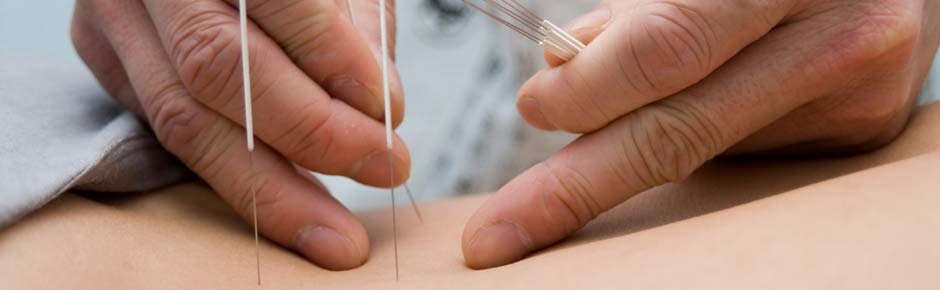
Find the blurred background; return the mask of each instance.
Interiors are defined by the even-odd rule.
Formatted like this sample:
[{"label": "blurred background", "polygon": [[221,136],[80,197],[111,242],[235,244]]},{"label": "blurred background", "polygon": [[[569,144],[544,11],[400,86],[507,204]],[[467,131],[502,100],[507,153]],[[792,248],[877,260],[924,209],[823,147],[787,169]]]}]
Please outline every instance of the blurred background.
[{"label": "blurred background", "polygon": [[69,62],[82,63],[72,48],[69,36],[69,26],[74,0],[51,0],[35,1],[13,0],[0,0],[0,37],[0,48],[27,51],[38,55],[50,57]]}]

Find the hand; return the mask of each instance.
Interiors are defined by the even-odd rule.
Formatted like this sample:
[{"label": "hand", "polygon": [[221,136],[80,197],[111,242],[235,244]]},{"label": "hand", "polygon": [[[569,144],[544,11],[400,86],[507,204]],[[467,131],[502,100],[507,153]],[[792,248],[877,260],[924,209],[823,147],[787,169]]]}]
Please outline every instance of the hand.
[{"label": "hand", "polygon": [[[118,101],[148,121],[162,144],[211,186],[241,217],[251,220],[253,191],[257,191],[259,231],[277,243],[297,250],[313,262],[330,269],[349,269],[365,263],[370,246],[364,228],[351,213],[332,197],[324,186],[300,168],[349,177],[367,185],[388,187],[402,183],[409,177],[409,155],[400,139],[395,138],[395,182],[390,182],[383,118],[377,0],[357,1],[358,28],[351,23],[344,0],[248,0],[250,57],[256,134],[260,144],[255,151],[251,168],[245,142],[237,0],[133,0],[129,1],[79,0],[76,5],[72,28],[73,45],[101,83]],[[392,105],[396,125],[402,121],[402,88],[394,75]]]},{"label": "hand", "polygon": [[721,153],[753,153],[794,154],[841,153],[873,149],[892,140],[902,130],[940,41],[940,2],[927,0],[794,0],[772,1],[728,0],[707,1],[689,0],[610,0],[568,27],[589,46],[569,63],[548,56],[550,68],[536,74],[520,90],[518,108],[525,119],[536,128],[582,133],[582,137],[508,183],[480,208],[468,222],[463,235],[463,251],[468,267],[485,268],[510,263],[566,237],[606,210],[649,188],[683,179],[705,162]]}]

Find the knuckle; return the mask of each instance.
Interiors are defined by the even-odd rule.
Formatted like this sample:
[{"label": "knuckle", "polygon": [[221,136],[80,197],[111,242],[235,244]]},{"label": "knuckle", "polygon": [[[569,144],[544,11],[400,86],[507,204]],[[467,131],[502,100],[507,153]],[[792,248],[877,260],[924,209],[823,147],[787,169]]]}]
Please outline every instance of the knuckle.
[{"label": "knuckle", "polygon": [[160,102],[148,104],[152,111],[150,122],[158,141],[168,150],[176,155],[191,169],[205,180],[215,181],[225,167],[231,162],[231,158],[223,158],[227,153],[225,144],[235,144],[238,136],[231,125],[219,119],[206,123],[207,118],[202,118],[194,107],[194,103],[185,97],[181,86],[177,85],[162,89],[154,99]]},{"label": "knuckle", "polygon": [[[286,154],[295,158],[298,164],[304,165],[319,164],[330,157],[333,150],[333,142],[336,137],[334,131],[335,112],[328,108],[329,104],[321,102],[312,102],[300,107],[290,115],[297,122],[275,139],[275,144],[283,144]],[[325,168],[323,173],[332,174],[339,173]],[[331,110],[325,114],[324,110]]]},{"label": "knuckle", "polygon": [[[542,164],[550,177],[559,186],[556,190],[552,190],[545,192],[560,208],[561,213],[556,212],[552,216],[555,222],[560,222],[565,225],[569,232],[581,227],[585,225],[603,212],[604,208],[594,196],[593,187],[589,178],[575,169],[564,165],[567,163],[563,161],[556,163],[551,161],[547,161]],[[556,156],[562,156],[569,155],[563,150]],[[558,219],[564,216],[568,219]]]},{"label": "knuckle", "polygon": [[144,105],[148,108],[153,108],[150,115],[150,123],[156,135],[163,145],[171,150],[184,147],[192,143],[192,140],[197,136],[198,131],[193,125],[193,120],[196,116],[189,104],[184,101],[185,97],[185,89],[178,85],[169,85],[165,87],[157,90],[153,97],[143,99],[149,102]]},{"label": "knuckle", "polygon": [[340,35],[336,35],[340,30],[336,29],[336,25],[340,24],[339,17],[333,13],[316,13],[296,21],[292,21],[283,25],[282,34],[279,41],[289,55],[293,56],[298,63],[307,63],[316,61],[320,56],[317,52],[324,51],[324,48],[333,44],[332,39],[338,39]]},{"label": "knuckle", "polygon": [[826,138],[841,146],[854,147],[865,147],[870,144],[882,145],[897,135],[907,120],[907,116],[913,108],[910,104],[910,99],[901,94],[895,93],[881,94],[877,93],[863,94],[846,97],[842,97],[836,106],[829,106],[835,112],[821,112],[821,116],[826,116],[826,126],[830,131]]},{"label": "knuckle", "polygon": [[841,124],[852,125],[857,128],[864,128],[879,127],[887,123],[901,115],[911,108],[908,103],[908,98],[900,94],[890,94],[886,95],[878,94],[860,94],[848,99],[851,104],[847,104],[838,117],[837,123]]},{"label": "knuckle", "polygon": [[192,170],[196,172],[206,180],[215,180],[226,166],[232,161],[231,158],[222,158],[227,155],[226,146],[220,146],[220,144],[238,144],[234,140],[237,136],[231,126],[224,122],[218,121],[205,126],[196,128],[199,132],[198,142],[189,142],[194,144],[191,146],[192,150],[190,154],[182,154],[186,157],[184,160]]},{"label": "knuckle", "polygon": [[703,163],[720,152],[723,138],[717,126],[706,115],[686,104],[674,103],[668,100],[650,106],[632,115],[628,127],[629,137],[622,141],[623,159],[621,163],[632,166],[633,175],[640,180],[645,188],[653,187],[664,183],[680,181],[688,176]]},{"label": "knuckle", "polygon": [[539,103],[547,107],[546,117],[561,130],[572,133],[584,133],[596,130],[617,117],[618,113],[614,112],[613,106],[604,106],[598,98],[606,94],[616,94],[616,92],[602,92],[598,91],[599,86],[590,84],[589,78],[582,73],[575,70],[572,77],[562,78],[559,84],[561,89],[555,92],[557,97]]},{"label": "knuckle", "polygon": [[234,183],[236,186],[230,200],[233,207],[240,213],[249,216],[256,207],[260,219],[264,220],[266,224],[277,224],[281,222],[278,218],[280,211],[275,208],[283,200],[287,186],[285,183],[274,180],[272,176],[251,173],[245,174]]},{"label": "knuckle", "polygon": [[190,88],[194,96],[213,107],[219,107],[231,99],[224,97],[235,93],[225,91],[232,82],[241,81],[236,73],[239,67],[240,57],[237,20],[229,13],[213,8],[201,8],[195,3],[190,12],[181,16],[167,37],[169,44],[170,53],[176,64],[182,81]]},{"label": "knuckle", "polygon": [[841,17],[836,27],[836,36],[827,43],[825,52],[822,59],[834,70],[839,71],[876,63],[875,61],[887,57],[899,57],[907,61],[913,53],[917,45],[921,24],[920,17],[916,16],[910,11],[887,4],[875,5],[868,3],[868,5],[860,4],[850,9],[846,16]]},{"label": "knuckle", "polygon": [[236,136],[227,123],[218,120],[209,124],[205,124],[191,102],[184,96],[184,92],[180,85],[163,88],[154,99],[159,100],[146,105],[151,109],[150,123],[159,142],[169,151],[180,158],[187,166],[206,180],[214,180],[225,167],[225,163],[230,161],[224,157],[226,146],[218,146],[218,144],[232,144]]},{"label": "knuckle", "polygon": [[655,1],[638,7],[635,15],[642,15],[632,20],[635,28],[631,31],[635,44],[631,44],[632,61],[636,61],[636,68],[643,77],[641,80],[645,90],[660,94],[671,93],[691,83],[705,77],[710,67],[713,67],[714,32],[701,13],[690,7],[668,1]]}]

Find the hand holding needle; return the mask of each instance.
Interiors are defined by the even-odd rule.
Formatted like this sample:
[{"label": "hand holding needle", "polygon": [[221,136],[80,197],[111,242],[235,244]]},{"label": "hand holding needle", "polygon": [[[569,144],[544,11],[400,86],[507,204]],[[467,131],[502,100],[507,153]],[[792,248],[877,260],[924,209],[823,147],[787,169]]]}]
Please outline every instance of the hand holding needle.
[{"label": "hand holding needle", "polygon": [[[239,18],[240,46],[241,56],[245,121],[245,129],[247,153],[249,158],[249,171],[254,171],[254,166],[253,154],[254,148],[254,138],[251,90],[250,66],[248,46],[247,19],[247,9],[246,0],[239,0]],[[250,188],[252,208],[252,219],[255,249],[257,284],[261,286],[260,244],[259,241],[257,207],[257,193],[255,188]]]},{"label": "hand holding needle", "polygon": [[[256,216],[258,236],[294,251],[323,268],[338,270],[355,268],[369,259],[369,241],[363,225],[308,172],[345,176],[363,184],[380,187],[390,187],[385,137],[381,71],[377,60],[378,30],[358,31],[346,16],[343,1],[247,1],[241,12],[235,0],[144,0],[140,1],[76,1],[73,28],[76,50],[113,96],[148,122],[163,147],[212,187],[213,191],[253,228]],[[393,155],[397,186],[407,178],[410,157],[402,141],[396,135]],[[401,122],[402,94],[393,70],[390,74],[393,123]],[[247,98],[254,117],[249,122],[241,103]],[[247,57],[243,59],[241,45],[242,31],[246,32]],[[247,77],[239,73],[243,60],[251,65]],[[360,1],[360,5],[371,5],[369,14],[377,10],[377,2]],[[250,155],[246,153],[246,142],[255,143]],[[348,128],[356,128],[356,134],[346,134]],[[250,81],[250,89],[244,86],[243,79]],[[112,74],[115,66],[124,70]]]},{"label": "hand holding needle", "polygon": [[[245,120],[245,130],[247,151],[249,155],[249,170],[254,171],[253,153],[254,149],[254,129],[252,108],[250,66],[248,44],[249,43],[247,29],[248,22],[246,0],[239,0],[239,25],[242,66],[243,93]],[[387,61],[383,61],[382,68],[383,97],[386,126],[386,145],[389,152],[389,162],[390,183],[395,184],[393,159],[391,155],[393,142],[391,99],[390,95]],[[256,264],[257,283],[261,285],[260,247],[258,233],[257,198],[256,188],[251,188],[252,218],[254,231]],[[388,56],[387,31],[384,14],[382,14],[382,35],[383,59],[387,60]],[[396,248],[396,281],[398,276],[397,250],[397,227],[394,223],[396,219],[393,212],[393,230],[396,234],[395,240]],[[409,198],[417,215],[421,220],[421,215],[408,187],[406,186]],[[355,21],[355,15],[352,11],[351,0],[348,2],[351,20]],[[392,189],[391,195],[394,208],[394,189]]]}]

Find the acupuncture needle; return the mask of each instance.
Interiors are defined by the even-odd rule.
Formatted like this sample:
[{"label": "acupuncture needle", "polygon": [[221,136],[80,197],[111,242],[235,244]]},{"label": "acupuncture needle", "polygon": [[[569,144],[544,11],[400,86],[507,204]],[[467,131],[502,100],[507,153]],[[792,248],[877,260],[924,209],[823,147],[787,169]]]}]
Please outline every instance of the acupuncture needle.
[{"label": "acupuncture needle", "polygon": [[[249,56],[247,30],[247,11],[246,0],[239,0],[239,8],[242,70],[244,107],[245,117],[246,142],[249,161],[249,171],[254,173],[253,158],[254,142],[252,104]],[[260,248],[258,228],[257,205],[256,197],[257,193],[255,188],[252,185],[250,189],[252,197],[252,212],[253,226],[255,246],[256,262],[257,284],[261,286]]]},{"label": "acupuncture needle", "polygon": [[[392,125],[392,115],[390,95],[390,82],[388,74],[388,61],[389,57],[387,20],[386,19],[387,4],[385,0],[380,0],[379,5],[380,34],[381,38],[381,64],[383,88],[383,94],[386,134],[386,145],[388,152],[390,180],[390,184],[394,184],[393,144],[392,140],[394,132]],[[395,189],[393,186],[390,191],[392,214],[392,221],[393,235],[395,270],[396,281],[399,281],[399,264],[397,238],[397,217],[396,208]],[[423,217],[418,207],[410,188],[406,182],[404,186],[406,194],[417,217],[419,222],[423,224]],[[357,20],[352,0],[347,0],[347,7],[352,24],[356,24]]]},{"label": "acupuncture needle", "polygon": [[[387,4],[386,0],[379,0],[379,10],[381,50],[381,63],[384,107],[385,115],[386,143],[386,148],[388,151],[390,184],[394,184],[395,176],[394,178],[393,144],[392,139],[393,131],[391,109],[390,90],[388,72],[388,57],[389,59],[388,36],[386,14]],[[390,190],[393,237],[394,257],[395,269],[395,279],[399,282],[399,265],[398,250],[397,227],[397,217],[395,201],[395,191],[393,185]]]},{"label": "acupuncture needle", "polygon": [[[417,204],[413,194],[407,182],[405,182],[404,187],[406,194],[409,200],[415,214],[419,221],[419,223],[423,224],[423,217]],[[353,0],[346,0],[349,14],[352,24],[356,25],[357,21],[354,11]],[[388,116],[392,115],[390,109],[386,109],[385,114]]]},{"label": "acupuncture needle", "polygon": [[[242,64],[243,90],[245,117],[246,141],[249,160],[249,169],[253,171],[253,158],[254,142],[252,104],[251,97],[250,70],[247,31],[247,11],[246,0],[239,0],[239,8]],[[393,132],[391,116],[390,93],[388,71],[388,49],[387,22],[385,12],[386,0],[380,0],[380,21],[382,56],[383,95],[385,106],[386,140],[386,146],[389,153],[390,181],[394,184],[394,167],[392,155],[393,150],[392,141]],[[252,187],[252,214],[256,253],[256,262],[257,284],[261,285],[260,256],[260,246],[258,230],[256,191]],[[392,205],[393,231],[396,281],[399,281],[399,271],[397,237],[397,215],[395,211],[395,195],[394,188],[390,188],[390,193]],[[423,223],[423,219],[417,206],[410,189],[406,183],[405,188],[414,210],[419,220]],[[353,11],[352,0],[347,0],[351,19],[354,24],[356,20]]]},{"label": "acupuncture needle", "polygon": [[[516,0],[462,0],[466,5],[483,13],[503,25],[531,40],[544,49],[553,54],[567,61],[572,59],[587,47],[574,37],[551,22],[538,16]],[[481,1],[495,12],[474,3]]]}]

